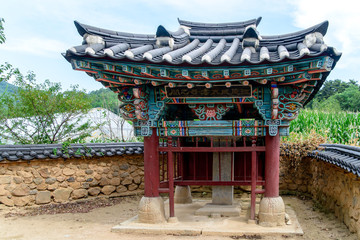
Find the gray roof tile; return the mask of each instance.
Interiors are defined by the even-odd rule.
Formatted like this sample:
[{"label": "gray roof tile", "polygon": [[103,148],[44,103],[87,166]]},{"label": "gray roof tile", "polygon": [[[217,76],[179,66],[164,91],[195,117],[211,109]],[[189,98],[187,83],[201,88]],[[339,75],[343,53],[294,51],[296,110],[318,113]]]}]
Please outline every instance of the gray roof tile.
[{"label": "gray roof tile", "polygon": [[96,157],[108,156],[123,155],[124,153],[129,154],[142,154],[144,148],[142,143],[107,143],[103,144],[93,143],[87,144],[71,144],[65,151],[61,144],[50,144],[28,145],[0,145],[0,162],[5,160],[12,161],[19,161],[23,160],[27,161],[37,159],[43,159],[50,158],[54,159],[61,158],[71,158],[73,157],[78,158],[86,156],[87,157],[91,157],[98,156]]},{"label": "gray roof tile", "polygon": [[340,167],[360,177],[360,147],[351,146],[339,144],[322,144],[319,146],[325,149],[321,150],[316,150],[308,155],[316,158],[335,165]]},{"label": "gray roof tile", "polygon": [[[243,22],[225,23],[202,23],[179,20],[180,25],[190,28],[190,37],[183,28],[173,32],[167,30],[163,27],[159,26],[158,31],[163,33],[162,40],[166,42],[166,35],[171,37],[174,45],[169,44],[165,46],[161,45],[155,45],[157,40],[156,35],[146,34],[136,34],[112,31],[86,25],[75,21],[75,25],[78,31],[81,36],[95,35],[105,42],[105,48],[103,44],[97,44],[89,46],[85,40],[82,45],[71,48],[66,52],[65,56],[69,61],[72,56],[88,56],[96,58],[108,58],[116,60],[121,60],[148,61],[156,63],[161,63],[166,62],[172,64],[182,64],[184,61],[194,65],[206,63],[213,65],[218,65],[225,61],[235,65],[251,63],[256,64],[263,61],[274,62],[278,62],[284,59],[298,59],[306,55],[313,56],[317,56],[327,51],[332,55],[338,56],[342,55],[332,48],[323,43],[322,37],[326,34],[328,26],[328,22],[326,21],[304,30],[293,33],[271,36],[262,36],[258,32],[256,27],[262,18],[258,18]],[[255,52],[252,51],[250,58],[241,56],[244,48],[254,46]],[[266,47],[268,54],[262,55],[260,50]],[[191,56],[191,62],[188,57],[183,58],[184,55]],[[205,43],[211,42],[211,47],[209,47]],[[93,50],[84,51],[89,47]],[[124,54],[126,50],[129,54]],[[212,57],[202,57],[207,55]],[[225,47],[221,46],[224,44],[225,39]],[[221,49],[219,53],[217,49]],[[205,45],[208,47],[201,47]]]}]

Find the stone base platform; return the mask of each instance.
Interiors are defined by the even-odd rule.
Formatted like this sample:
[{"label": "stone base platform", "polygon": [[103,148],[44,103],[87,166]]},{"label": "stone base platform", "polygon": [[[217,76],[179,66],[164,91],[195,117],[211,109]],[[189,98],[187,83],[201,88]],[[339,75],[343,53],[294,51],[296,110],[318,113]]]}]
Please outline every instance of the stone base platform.
[{"label": "stone base platform", "polygon": [[203,206],[203,207],[196,210],[194,214],[197,216],[220,217],[240,217],[241,209],[241,208],[239,204],[227,205],[219,205],[208,203]]},{"label": "stone base platform", "polygon": [[[204,235],[221,236],[229,236],[256,235],[270,236],[293,235],[302,235],[303,232],[294,212],[290,207],[286,206],[286,212],[288,215],[292,224],[283,226],[271,227],[263,227],[248,219],[249,213],[249,200],[245,200],[241,201],[242,209],[239,216],[235,217],[222,217],[196,216],[195,212],[211,202],[211,199],[207,200],[202,200],[194,199],[192,204],[175,204],[175,216],[177,217],[177,221],[169,221],[164,223],[154,224],[146,224],[138,222],[138,217],[136,216],[112,228],[112,232],[116,232],[130,234],[164,234],[192,236]],[[165,203],[165,214],[167,218],[169,217],[168,206],[168,200]]]}]

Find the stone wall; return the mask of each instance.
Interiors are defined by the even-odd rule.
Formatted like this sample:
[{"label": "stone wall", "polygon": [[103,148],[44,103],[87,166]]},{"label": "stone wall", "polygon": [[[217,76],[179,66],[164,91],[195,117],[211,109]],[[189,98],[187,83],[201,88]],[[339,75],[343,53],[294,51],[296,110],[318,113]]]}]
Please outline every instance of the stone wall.
[{"label": "stone wall", "polygon": [[8,161],[2,161],[0,164],[0,203],[9,206],[21,206],[37,204],[45,204],[53,202],[64,202],[98,196],[117,196],[134,194],[144,189],[144,179],[143,154],[137,154],[135,155],[126,155],[109,157],[105,157],[58,159],[50,159],[14,162]]},{"label": "stone wall", "polygon": [[294,163],[294,159],[290,157],[284,156],[280,156],[280,193],[285,194],[299,194],[310,193],[313,174],[311,169],[312,163],[314,159],[305,157],[296,163]]},{"label": "stone wall", "polygon": [[335,216],[345,223],[346,226],[353,232],[357,232],[360,238],[360,223],[359,219],[360,207],[360,181],[357,176],[329,163],[314,160],[312,166],[311,170],[313,173],[313,177],[314,181],[311,185],[311,194],[315,200],[328,210],[334,212]]},{"label": "stone wall", "polygon": [[291,163],[292,159],[285,157],[281,157],[280,189],[283,194],[288,193],[293,193],[308,194],[315,202],[317,207],[325,211],[333,212],[340,220],[344,222],[351,232],[357,232],[359,239],[360,237],[360,179],[352,173],[348,172],[341,168],[323,161],[308,157],[302,158],[300,162],[295,167],[291,167]]}]

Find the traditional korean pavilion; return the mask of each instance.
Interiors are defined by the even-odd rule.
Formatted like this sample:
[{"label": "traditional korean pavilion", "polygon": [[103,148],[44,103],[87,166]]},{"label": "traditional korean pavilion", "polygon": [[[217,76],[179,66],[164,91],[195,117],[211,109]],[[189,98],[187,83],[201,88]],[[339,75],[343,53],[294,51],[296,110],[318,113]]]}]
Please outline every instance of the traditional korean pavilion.
[{"label": "traditional korean pavilion", "polygon": [[260,224],[270,226],[284,224],[285,208],[279,193],[279,164],[280,136],[288,136],[290,122],[296,118],[300,109],[312,99],[340,58],[341,54],[325,44],[323,38],[328,28],[327,21],[301,31],[284,35],[264,36],[256,29],[262,18],[241,22],[213,24],[179,20],[179,29],[173,32],[160,25],[155,34],[137,34],[113,31],[90,26],[75,21],[75,25],[83,40],[81,44],[67,50],[64,56],[71,64],[74,70],[83,71],[117,94],[121,103],[120,110],[123,117],[133,122],[136,135],[144,137],[145,195],[140,203],[139,221],[151,223],[165,221],[163,201],[159,193],[169,193],[170,218],[175,217],[174,203],[191,202],[190,185],[204,185],[213,186],[212,200],[214,205],[233,205],[233,186],[251,185],[251,219],[255,219],[255,194],[263,194],[258,215]]}]

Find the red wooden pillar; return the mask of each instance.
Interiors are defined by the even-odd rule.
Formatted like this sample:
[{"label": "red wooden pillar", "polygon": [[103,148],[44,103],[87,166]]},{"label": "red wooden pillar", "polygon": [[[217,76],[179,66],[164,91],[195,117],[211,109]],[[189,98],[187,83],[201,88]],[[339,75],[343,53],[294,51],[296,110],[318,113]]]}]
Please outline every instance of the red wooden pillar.
[{"label": "red wooden pillar", "polygon": [[266,149],[265,156],[265,197],[278,197],[279,195],[279,170],[280,148],[280,137],[278,132],[276,136],[271,136],[268,134],[266,135],[265,140]]},{"label": "red wooden pillar", "polygon": [[255,220],[255,213],[256,197],[256,193],[257,175],[257,171],[256,173],[257,167],[257,163],[256,152],[254,151],[252,152],[251,153],[251,214],[250,218],[251,220]]},{"label": "red wooden pillar", "polygon": [[169,209],[170,217],[174,217],[175,216],[174,207],[174,164],[174,153],[171,151],[169,151],[168,154],[168,171],[169,189]]},{"label": "red wooden pillar", "polygon": [[[251,220],[255,220],[255,212],[256,198],[256,194],[257,176],[257,155],[256,151],[252,151],[251,154],[251,213],[250,218]],[[255,136],[252,140],[252,147],[256,147],[256,139]]]},{"label": "red wooden pillar", "polygon": [[160,181],[159,176],[160,176],[159,165],[159,151],[158,153],[159,138],[156,133],[156,129],[154,127],[152,130],[152,135],[149,137],[144,137],[144,172],[145,188],[144,193],[145,191],[145,197],[159,197],[159,185]]}]

